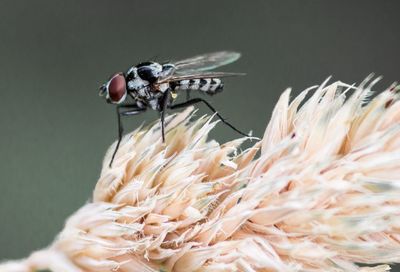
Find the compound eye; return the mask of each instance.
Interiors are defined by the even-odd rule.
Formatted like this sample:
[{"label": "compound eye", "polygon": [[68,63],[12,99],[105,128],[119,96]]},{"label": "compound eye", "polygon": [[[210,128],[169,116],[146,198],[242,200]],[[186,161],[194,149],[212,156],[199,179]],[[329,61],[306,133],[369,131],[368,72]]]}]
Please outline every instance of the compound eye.
[{"label": "compound eye", "polygon": [[126,94],[126,82],[124,76],[121,74],[115,74],[110,81],[108,88],[108,90],[109,96],[112,102],[117,103],[121,102],[125,96]]}]

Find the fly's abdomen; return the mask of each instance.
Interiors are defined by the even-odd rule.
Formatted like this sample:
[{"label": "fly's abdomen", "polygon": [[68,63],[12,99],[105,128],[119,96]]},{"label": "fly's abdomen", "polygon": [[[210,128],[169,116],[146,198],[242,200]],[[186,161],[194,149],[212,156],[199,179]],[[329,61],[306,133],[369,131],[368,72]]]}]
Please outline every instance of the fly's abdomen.
[{"label": "fly's abdomen", "polygon": [[181,81],[172,82],[170,83],[172,89],[177,91],[182,90],[195,90],[204,92],[210,95],[212,95],[222,91],[223,87],[223,84],[220,78],[201,78],[200,79],[180,80]]}]

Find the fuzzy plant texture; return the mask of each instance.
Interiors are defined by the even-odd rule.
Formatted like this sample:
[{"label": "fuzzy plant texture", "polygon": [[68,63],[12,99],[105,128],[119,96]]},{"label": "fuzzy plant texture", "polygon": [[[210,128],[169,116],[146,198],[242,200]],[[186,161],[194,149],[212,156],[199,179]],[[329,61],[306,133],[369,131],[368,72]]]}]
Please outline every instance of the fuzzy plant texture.
[{"label": "fuzzy plant texture", "polygon": [[93,198],[66,221],[65,227],[48,248],[33,253],[25,259],[5,262],[0,267],[0,271],[34,271],[46,269],[53,271],[136,271],[141,272],[184,271],[386,271],[391,268],[385,264],[400,262],[400,117],[399,86],[395,84],[375,96],[370,89],[377,81],[369,78],[357,86],[339,82],[311,87],[290,101],[290,90],[286,90],[280,97],[262,139],[251,139],[252,147],[242,151],[239,146],[248,139],[242,138],[221,144],[206,137],[217,123],[207,117],[193,118],[193,108],[168,117],[166,143],[161,140],[159,122],[137,129],[124,137],[112,168],[108,166],[115,142],[105,156],[102,172],[93,193]]}]

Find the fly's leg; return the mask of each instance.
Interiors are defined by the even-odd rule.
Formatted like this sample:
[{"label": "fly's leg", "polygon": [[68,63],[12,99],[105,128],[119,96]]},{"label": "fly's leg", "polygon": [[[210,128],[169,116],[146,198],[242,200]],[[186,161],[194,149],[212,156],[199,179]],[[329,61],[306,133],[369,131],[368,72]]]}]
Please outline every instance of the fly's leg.
[{"label": "fly's leg", "polygon": [[[118,150],[122,139],[123,129],[122,121],[121,120],[121,116],[128,116],[135,115],[141,113],[147,109],[143,108],[139,108],[135,105],[120,105],[116,107],[118,123],[118,141],[112,156],[109,166],[111,169],[113,161]],[[131,110],[122,111],[121,113],[120,109],[122,108],[128,108]]]},{"label": "fly's leg", "polygon": [[231,124],[224,119],[210,103],[205,100],[201,98],[195,98],[185,102],[169,106],[170,109],[177,109],[187,107],[201,102],[205,104],[211,111],[215,113],[218,118],[226,125],[228,126],[235,131],[244,136],[249,137],[251,137],[250,136],[242,132],[236,128]]},{"label": "fly's leg", "polygon": [[116,108],[117,113],[118,127],[118,141],[113,153],[111,160],[109,164],[110,169],[112,166],[112,164],[120,144],[122,137],[123,132],[123,128],[121,120],[120,108],[118,105]]},{"label": "fly's leg", "polygon": [[168,106],[168,105],[170,98],[170,90],[166,90],[164,94],[160,101],[160,112],[161,126],[162,138],[163,144],[165,141],[165,112]]}]

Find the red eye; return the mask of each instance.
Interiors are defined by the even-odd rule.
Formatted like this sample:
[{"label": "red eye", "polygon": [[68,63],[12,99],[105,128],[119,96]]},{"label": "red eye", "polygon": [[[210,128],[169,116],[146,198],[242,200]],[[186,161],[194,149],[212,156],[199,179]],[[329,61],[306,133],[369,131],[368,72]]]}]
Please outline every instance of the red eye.
[{"label": "red eye", "polygon": [[113,76],[113,77],[110,81],[108,88],[109,98],[110,96],[111,101],[117,103],[121,101],[126,94],[126,82],[124,76],[121,74],[117,74]]}]

